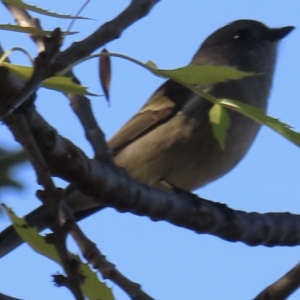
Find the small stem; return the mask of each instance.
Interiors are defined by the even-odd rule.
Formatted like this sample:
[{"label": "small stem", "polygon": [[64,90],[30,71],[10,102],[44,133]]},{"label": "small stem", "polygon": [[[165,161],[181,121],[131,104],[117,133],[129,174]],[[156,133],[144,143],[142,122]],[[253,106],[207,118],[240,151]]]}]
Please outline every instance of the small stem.
[{"label": "small stem", "polygon": [[20,47],[14,47],[6,51],[5,52],[1,57],[0,60],[0,65],[4,62],[13,51],[19,51],[25,54],[29,59],[32,64],[34,63],[33,59],[32,58],[28,52],[22,48]]}]

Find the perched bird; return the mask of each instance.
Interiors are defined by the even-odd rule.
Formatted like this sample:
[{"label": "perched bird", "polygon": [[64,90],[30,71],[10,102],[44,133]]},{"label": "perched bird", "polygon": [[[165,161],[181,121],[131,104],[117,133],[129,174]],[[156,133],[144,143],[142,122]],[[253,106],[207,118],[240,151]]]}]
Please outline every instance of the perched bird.
[{"label": "perched bird", "polygon": [[[226,135],[225,150],[221,148],[213,134],[208,114],[212,104],[187,88],[171,80],[167,80],[150,98],[137,114],[124,125],[108,143],[113,153],[116,164],[125,169],[135,180],[159,188],[162,178],[181,189],[193,190],[221,177],[232,169],[244,157],[255,138],[260,127],[259,124],[236,112],[227,110],[230,116],[230,126]],[[252,20],[238,20],[219,29],[210,35],[203,43],[192,59],[191,64],[196,65],[202,65],[231,66],[243,71],[252,72],[257,75],[220,83],[216,83],[206,88],[206,92],[218,98],[237,100],[266,110],[274,72],[277,55],[278,42],[292,31],[294,27],[270,28],[260,22]],[[0,256],[18,245],[20,241],[12,228],[8,228],[0,234]],[[29,223],[43,229],[42,208],[38,209],[27,216]],[[83,216],[76,208],[75,216],[80,220]],[[69,200],[70,207],[75,208]]]},{"label": "perched bird", "polygon": [[[109,142],[109,146],[113,151],[116,164],[126,169],[131,176],[138,181],[154,186],[158,186],[161,179],[165,179],[177,187],[188,190],[193,190],[206,184],[222,176],[232,169],[246,154],[260,128],[259,124],[233,111],[229,111],[230,119],[230,127],[226,135],[225,149],[222,150],[212,132],[212,127],[209,121],[208,114],[212,104],[185,87],[175,82],[168,80],[154,93],[138,113],[121,128]],[[237,100],[260,108],[265,110],[272,82],[277,53],[278,41],[287,35],[294,27],[289,26],[277,29],[271,29],[259,22],[251,20],[239,20],[219,29],[207,38],[192,59],[191,64],[198,65],[210,64],[220,66],[226,65],[236,67],[240,70],[257,73],[256,76],[211,85],[206,91],[217,98]]]}]

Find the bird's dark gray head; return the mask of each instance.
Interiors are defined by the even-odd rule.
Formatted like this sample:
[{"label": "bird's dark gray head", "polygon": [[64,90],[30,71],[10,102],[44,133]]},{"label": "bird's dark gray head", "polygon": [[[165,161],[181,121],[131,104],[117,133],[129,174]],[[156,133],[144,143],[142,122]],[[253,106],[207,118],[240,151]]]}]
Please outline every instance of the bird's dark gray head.
[{"label": "bird's dark gray head", "polygon": [[278,42],[292,31],[294,27],[290,26],[279,28],[270,28],[260,22],[252,20],[238,20],[227,25],[219,29],[210,35],[203,43],[198,51],[195,55],[192,62],[194,64],[204,64],[227,65],[234,66],[242,70],[263,73],[273,73],[276,58]]}]

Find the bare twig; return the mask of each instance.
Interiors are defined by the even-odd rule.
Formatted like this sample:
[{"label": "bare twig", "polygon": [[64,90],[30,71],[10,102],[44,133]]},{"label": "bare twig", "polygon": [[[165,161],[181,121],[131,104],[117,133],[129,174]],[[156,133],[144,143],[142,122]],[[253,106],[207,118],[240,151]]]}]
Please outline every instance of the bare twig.
[{"label": "bare twig", "polygon": [[86,56],[90,55],[93,52],[106,44],[111,41],[120,37],[121,33],[127,28],[135,22],[144,17],[148,14],[154,5],[160,1],[157,0],[132,0],[129,6],[117,16],[117,17],[101,26],[93,33],[85,39],[81,41],[75,43],[60,54],[57,60],[63,66],[67,66]]},{"label": "bare twig", "polygon": [[52,241],[55,246],[58,253],[64,270],[67,275],[67,277],[64,282],[64,286],[68,287],[69,289],[77,300],[85,300],[84,296],[80,287],[80,276],[78,270],[78,264],[72,259],[70,257],[66,244],[67,230],[62,226],[59,218],[59,214],[60,208],[63,203],[63,190],[58,189],[54,192],[50,193],[47,191],[38,191],[37,195],[39,199],[41,199],[46,207],[49,215],[53,217],[52,222],[49,222],[49,226],[53,233],[53,237]]},{"label": "bare twig", "polygon": [[274,283],[261,292],[258,296],[253,299],[255,300],[282,300],[286,299],[300,287],[300,263],[299,263],[292,269],[282,277]]},{"label": "bare twig", "polygon": [[70,224],[72,224],[70,228],[70,233],[76,242],[80,249],[82,254],[90,264],[102,274],[103,278],[108,279],[115,283],[117,285],[134,300],[153,300],[153,298],[148,295],[142,290],[140,285],[132,281],[127,278],[116,269],[115,265],[108,261],[92,241],[87,238],[76,223],[74,218],[68,208],[67,206],[63,209],[67,222]]},{"label": "bare twig", "polygon": [[87,140],[89,141],[93,148],[96,159],[100,161],[105,162],[108,164],[113,165],[113,161],[108,149],[105,139],[105,135],[104,134],[98,125],[91,108],[90,101],[87,97],[79,95],[69,94],[67,96],[69,99],[73,110],[80,121],[84,129]]}]

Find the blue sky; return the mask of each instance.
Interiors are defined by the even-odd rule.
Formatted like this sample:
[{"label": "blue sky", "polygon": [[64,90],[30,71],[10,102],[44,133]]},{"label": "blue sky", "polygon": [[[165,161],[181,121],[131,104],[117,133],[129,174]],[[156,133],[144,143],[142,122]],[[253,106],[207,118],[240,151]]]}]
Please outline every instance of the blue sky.
[{"label": "blue sky", "polygon": [[[209,235],[199,235],[185,229],[175,227],[165,222],[153,222],[146,218],[119,213],[112,209],[108,209],[80,223],[82,228],[116,267],[132,280],[140,283],[153,298],[166,300],[197,299],[251,299],[267,286],[283,275],[299,261],[299,249],[295,247],[250,247],[240,243],[230,243]],[[109,51],[122,53],[143,61],[152,60],[161,68],[176,68],[187,64],[205,37],[218,28],[232,21],[245,18],[259,20],[272,27],[278,27],[292,25],[297,27],[280,45],[278,63],[268,109],[269,115],[279,118],[300,131],[299,60],[300,38],[300,1],[238,0],[193,1],[165,0],[157,4],[149,15],[126,30],[119,39],[107,45]],[[300,177],[299,169],[300,161],[299,148],[267,128],[263,128],[245,159],[231,172],[219,180],[196,192],[202,197],[224,203],[235,209],[262,212],[286,212],[299,213]],[[133,115],[163,81],[137,66],[119,59],[113,59],[113,71],[110,108],[103,97],[91,98],[94,111],[98,121],[108,138]],[[61,271],[60,267],[32,252],[27,246],[23,246],[0,261],[0,267],[2,271],[0,292],[24,299],[73,299],[68,290],[52,286],[50,275]],[[80,125],[70,109],[68,101],[58,93],[41,89],[38,93],[37,107],[39,111],[60,133],[81,147],[88,155],[92,155],[91,147],[86,141]],[[78,35],[67,38],[63,48],[91,33],[98,25],[111,19],[126,6],[129,1],[92,1],[82,15],[95,19],[91,21],[78,21],[72,29],[80,31]],[[40,205],[34,194],[37,187],[32,169],[28,166],[15,170],[15,174],[27,187],[21,192],[7,190],[0,193],[0,199],[21,215]],[[92,92],[102,94],[98,80],[97,61],[90,61],[75,69],[75,73]],[[15,46],[25,47],[33,56],[37,53],[35,46],[24,34],[1,32],[0,41],[5,49]],[[74,13],[82,3],[78,1],[30,1],[63,13]],[[5,126],[0,126],[0,145],[15,148],[16,144]],[[59,26],[66,30],[69,22],[45,17],[42,21],[43,28],[52,29]],[[109,282],[117,300],[129,299],[125,294]],[[27,64],[27,59],[21,54],[13,54],[12,62]],[[1,8],[2,23],[14,22],[6,10]],[[5,228],[10,222],[4,217],[0,217],[0,229]],[[300,291],[288,299],[299,299]],[[64,186],[64,182],[57,180],[57,185]],[[75,246],[71,243],[73,251],[78,252]]]}]

